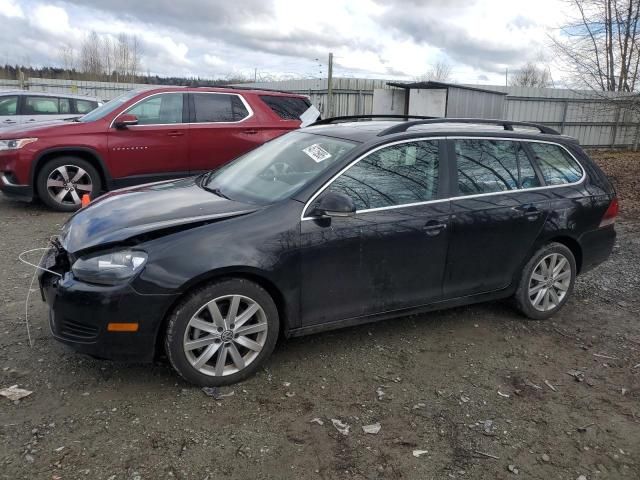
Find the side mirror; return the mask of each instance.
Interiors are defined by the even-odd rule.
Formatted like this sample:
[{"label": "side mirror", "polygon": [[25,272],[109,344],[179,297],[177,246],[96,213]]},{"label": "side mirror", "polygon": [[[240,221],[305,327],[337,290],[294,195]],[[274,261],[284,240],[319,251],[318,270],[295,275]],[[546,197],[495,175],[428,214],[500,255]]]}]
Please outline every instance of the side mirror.
[{"label": "side mirror", "polygon": [[352,199],[348,196],[344,194],[335,192],[330,192],[321,196],[321,198],[317,201],[312,213],[315,216],[344,217],[353,216],[357,210]]},{"label": "side mirror", "polygon": [[118,129],[123,129],[133,125],[138,125],[138,117],[135,115],[125,113],[120,115],[115,119],[114,123],[114,127]]}]

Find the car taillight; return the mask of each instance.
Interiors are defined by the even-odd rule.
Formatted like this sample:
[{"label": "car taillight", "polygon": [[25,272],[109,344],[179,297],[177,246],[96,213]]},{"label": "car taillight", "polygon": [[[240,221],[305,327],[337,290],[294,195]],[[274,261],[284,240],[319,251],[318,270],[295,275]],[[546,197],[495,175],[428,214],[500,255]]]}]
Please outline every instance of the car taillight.
[{"label": "car taillight", "polygon": [[600,228],[610,225],[614,224],[617,216],[619,212],[619,203],[617,197],[614,197],[611,202],[602,219],[599,225]]}]

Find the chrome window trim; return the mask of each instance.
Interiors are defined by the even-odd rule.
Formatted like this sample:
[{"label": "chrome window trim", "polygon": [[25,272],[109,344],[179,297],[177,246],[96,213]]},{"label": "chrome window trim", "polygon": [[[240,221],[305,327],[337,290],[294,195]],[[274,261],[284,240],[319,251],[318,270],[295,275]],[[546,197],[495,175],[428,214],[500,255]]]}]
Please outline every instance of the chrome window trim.
[{"label": "chrome window trim", "polygon": [[355,214],[374,212],[402,208],[446,202],[464,199],[470,199],[512,193],[525,192],[567,187],[582,184],[586,177],[586,170],[574,155],[562,144],[548,140],[526,139],[503,137],[454,136],[440,136],[438,137],[418,137],[400,140],[381,145],[363,154],[354,160],[338,172],[321,187],[316,192],[305,204],[301,214],[301,221],[315,220],[320,217],[305,217],[306,212],[312,202],[340,176],[347,170],[364,158],[373,153],[383,148],[399,144],[419,141],[440,140],[502,140],[520,142],[542,143],[555,145],[565,150],[578,166],[582,172],[582,176],[578,181],[565,184],[544,186],[484,193],[471,195],[463,195],[414,203],[373,208],[368,209],[356,210]]},{"label": "chrome window trim", "polygon": [[169,91],[165,92],[159,92],[148,95],[140,99],[116,115],[110,123],[109,128],[113,128],[114,122],[120,115],[124,114],[141,102],[158,95],[171,94],[179,94],[184,95],[192,93],[203,94],[234,95],[239,97],[249,114],[239,121],[227,122],[185,122],[161,124],[152,124],[132,125],[127,128],[134,128],[156,126],[170,126],[193,125],[222,124],[239,124],[254,116],[254,112],[249,104],[241,94],[232,92],[214,92],[204,91],[200,92],[186,91]]}]

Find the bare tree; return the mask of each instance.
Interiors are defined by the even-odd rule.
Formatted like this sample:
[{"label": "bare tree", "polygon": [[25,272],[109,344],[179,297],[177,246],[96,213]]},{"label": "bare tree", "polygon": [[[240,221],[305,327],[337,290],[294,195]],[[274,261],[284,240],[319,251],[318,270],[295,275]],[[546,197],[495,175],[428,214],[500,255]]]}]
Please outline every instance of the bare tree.
[{"label": "bare tree", "polygon": [[528,62],[511,76],[508,83],[512,86],[531,87],[542,88],[550,86],[550,76],[548,68],[540,67],[533,62]]},{"label": "bare tree", "polygon": [[640,0],[567,0],[574,14],[560,30],[560,35],[551,38],[558,56],[577,85],[596,91],[607,91],[634,92],[638,86],[638,69],[640,61]]},{"label": "bare tree", "polygon": [[74,47],[70,44],[64,44],[60,49],[59,56],[60,54],[60,60],[64,69],[67,70],[73,70],[77,68],[76,61],[76,55]]},{"label": "bare tree", "polygon": [[445,82],[450,80],[452,68],[451,65],[443,61],[439,61],[434,64],[426,73],[420,76],[416,77],[416,81],[432,81]]},{"label": "bare tree", "polygon": [[640,83],[638,78],[640,61],[640,0],[566,0],[574,14],[560,30],[559,35],[552,37],[557,57],[561,62],[570,80],[576,87],[591,90],[596,101],[593,111],[599,110],[616,119],[612,137],[616,136],[618,124],[626,119],[638,123],[635,130],[634,151],[638,146],[640,139],[640,124],[638,120],[640,113]]},{"label": "bare tree", "polygon": [[98,79],[103,74],[104,70],[103,64],[102,45],[100,38],[96,32],[92,31],[84,40],[81,46],[80,55],[80,64],[82,71]]}]

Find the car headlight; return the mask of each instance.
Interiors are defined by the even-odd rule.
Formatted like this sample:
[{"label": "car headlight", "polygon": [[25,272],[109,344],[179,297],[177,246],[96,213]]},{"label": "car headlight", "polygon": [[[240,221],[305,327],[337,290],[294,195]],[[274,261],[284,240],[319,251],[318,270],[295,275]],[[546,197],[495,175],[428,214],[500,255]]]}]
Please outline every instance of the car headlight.
[{"label": "car headlight", "polygon": [[12,150],[16,150],[20,149],[29,144],[37,141],[37,138],[23,138],[21,139],[0,140],[0,151]]},{"label": "car headlight", "polygon": [[130,250],[123,250],[91,257],[80,258],[73,264],[72,269],[74,276],[80,280],[92,283],[112,285],[126,281],[142,270],[147,260],[147,255],[144,251]]}]

